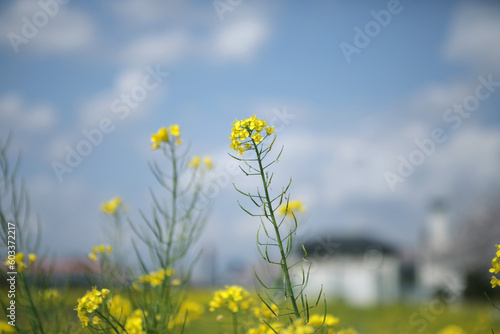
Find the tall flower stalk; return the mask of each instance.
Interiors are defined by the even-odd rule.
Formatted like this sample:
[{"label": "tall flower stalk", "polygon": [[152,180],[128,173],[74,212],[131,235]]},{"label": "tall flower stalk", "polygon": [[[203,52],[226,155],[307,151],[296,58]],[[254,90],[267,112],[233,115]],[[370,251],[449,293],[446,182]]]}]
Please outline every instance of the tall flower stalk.
[{"label": "tall flower stalk", "polygon": [[[291,254],[293,250],[293,237],[297,229],[297,220],[289,205],[289,196],[288,192],[292,180],[276,194],[273,195],[271,186],[274,173],[268,171],[271,166],[278,161],[283,149],[278,154],[274,159],[270,160],[268,156],[272,149],[276,136],[269,138],[274,132],[274,128],[268,125],[266,121],[258,118],[254,115],[248,119],[236,120],[232,125],[232,130],[229,138],[231,142],[230,147],[236,152],[238,156],[230,155],[244,165],[239,168],[248,176],[259,178],[263,190],[257,189],[257,193],[246,192],[236,188],[236,190],[248,198],[259,210],[258,214],[244,207],[238,202],[241,208],[248,214],[254,217],[259,217],[261,222],[257,234],[257,245],[262,258],[269,263],[280,267],[283,277],[283,289],[286,301],[290,303],[291,307],[284,307],[287,312],[279,312],[285,316],[290,315],[298,319],[304,319],[308,322],[310,306],[305,295],[304,290],[307,284],[309,273],[302,270],[302,280],[298,283],[294,283],[291,278],[291,268],[299,264],[305,257],[292,264],[289,263]],[[274,313],[273,309],[268,305],[279,304],[275,302],[270,294],[266,293],[267,301],[259,295],[270,311]],[[274,287],[266,285],[256,272],[256,277],[264,288],[274,290]],[[285,220],[291,216],[293,222],[291,227],[285,224]],[[273,253],[272,249],[279,253],[278,257]],[[285,212],[282,217],[278,216],[281,211]],[[320,291],[316,305],[321,295]],[[263,234],[267,240],[263,240]]]}]

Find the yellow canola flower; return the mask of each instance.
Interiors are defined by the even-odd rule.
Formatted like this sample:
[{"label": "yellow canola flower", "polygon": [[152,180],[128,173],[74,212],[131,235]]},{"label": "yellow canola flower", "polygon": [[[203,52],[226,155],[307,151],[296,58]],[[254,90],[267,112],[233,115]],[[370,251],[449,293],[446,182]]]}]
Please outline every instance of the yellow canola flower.
[{"label": "yellow canola flower", "polygon": [[101,207],[101,211],[107,214],[111,215],[115,214],[115,213],[120,205],[122,204],[122,199],[119,197],[115,197],[110,200],[110,201],[102,203]]},{"label": "yellow canola flower", "polygon": [[231,135],[228,137],[231,141],[230,147],[240,155],[244,154],[245,150],[249,150],[253,147],[252,143],[259,144],[264,138],[261,133],[264,129],[266,136],[268,136],[275,132],[274,127],[268,125],[266,120],[258,119],[256,115],[252,115],[249,119],[236,120],[232,125]]},{"label": "yellow canola flower", "polygon": [[235,313],[239,311],[239,309],[248,309],[250,304],[251,300],[249,292],[240,286],[232,285],[234,286],[226,286],[224,290],[219,290],[215,292],[213,297],[209,304],[211,312],[218,308],[227,307],[231,312]]},{"label": "yellow canola flower", "polygon": [[[169,277],[173,275],[176,271],[172,268],[169,268],[165,269],[161,269],[157,271],[153,272],[148,273],[150,274],[141,275],[138,279],[139,282],[145,284],[149,284],[153,287],[155,287],[161,285],[165,279],[165,277]],[[171,285],[177,285],[179,284],[174,284],[175,278]]]},{"label": "yellow canola flower", "polygon": [[466,334],[466,332],[460,327],[456,325],[449,325],[438,332],[438,334]]},{"label": "yellow canola flower", "polygon": [[248,334],[275,334],[276,332],[281,333],[282,333],[281,329],[283,328],[283,323],[277,322],[272,322],[268,324],[272,327],[272,329],[266,324],[263,323],[259,325],[259,326],[255,328],[251,328],[248,330]]},{"label": "yellow canola flower", "polygon": [[261,307],[254,307],[252,310],[256,317],[261,318],[261,317],[265,319],[272,319],[276,318],[279,314],[279,308],[276,304],[272,303],[270,306],[272,310],[272,312],[269,308],[265,303],[262,303]]},{"label": "yellow canola flower", "polygon": [[316,327],[320,327],[322,325],[329,327],[334,327],[338,324],[340,320],[337,318],[329,314],[324,315],[314,314],[309,317],[309,320],[308,324]]},{"label": "yellow canola flower", "polygon": [[3,333],[11,333],[15,332],[15,327],[10,325],[5,321],[0,321],[0,334]]},{"label": "yellow canola flower", "polygon": [[355,330],[351,328],[347,328],[349,329],[344,329],[340,330],[337,332],[335,333],[338,334],[357,334],[359,333]]},{"label": "yellow canola flower", "polygon": [[304,205],[303,204],[300,200],[297,200],[293,201],[289,201],[288,204],[288,208],[286,203],[282,205],[279,209],[279,214],[283,215],[292,216],[292,212],[294,212],[298,211],[302,213],[306,210]]},{"label": "yellow canola flower", "polygon": [[127,299],[117,294],[110,299],[108,307],[109,307],[109,311],[112,316],[119,320],[124,319],[129,316],[132,312],[132,306],[131,302]]},{"label": "yellow canola flower", "polygon": [[[500,272],[500,245],[495,245],[496,249],[497,247],[496,255],[492,260],[492,268],[489,269],[490,274],[491,273],[495,273],[496,274]],[[495,287],[500,285],[500,281],[494,276],[492,276],[491,281],[492,288],[496,288]]]},{"label": "yellow canola flower", "polygon": [[78,303],[75,309],[76,310],[81,323],[83,327],[88,327],[90,319],[88,318],[88,314],[95,312],[102,304],[104,299],[106,298],[110,291],[107,289],[102,289],[100,292],[96,287],[92,287],[92,291],[88,291],[83,297],[77,300]]},{"label": "yellow canola flower", "polygon": [[188,167],[194,168],[198,168],[201,160],[199,156],[195,155],[188,163]]},{"label": "yellow canola flower", "polygon": [[57,289],[49,288],[51,289],[46,289],[44,290],[39,292],[40,299],[43,301],[43,305],[44,304],[48,303],[49,304],[58,302],[61,298],[60,294]]},{"label": "yellow canola flower", "polygon": [[[18,272],[21,272],[29,266],[24,262],[25,258],[25,254],[21,252],[16,254],[13,260],[15,262],[13,263],[12,264],[11,260],[7,259],[4,264],[5,266],[9,267],[12,265],[16,267]],[[36,263],[36,256],[37,255],[29,253],[28,256],[29,265],[31,266],[35,261]]]},{"label": "yellow canola flower", "polygon": [[170,132],[173,136],[178,137],[180,136],[180,130],[179,125],[176,124],[169,126]]},{"label": "yellow canola flower", "polygon": [[143,328],[143,314],[141,310],[137,309],[128,317],[125,323],[125,331],[129,334],[146,334],[146,333]]},{"label": "yellow canola flower", "polygon": [[211,169],[213,168],[213,164],[211,158],[209,156],[205,156],[204,159],[205,166],[207,169]]},{"label": "yellow canola flower", "polygon": [[181,326],[187,323],[192,320],[197,319],[204,313],[204,309],[203,305],[193,301],[187,300],[182,303],[176,316],[173,321],[169,322],[168,327],[170,330],[176,326]]},{"label": "yellow canola flower", "polygon": [[153,133],[151,136],[151,142],[153,143],[151,148],[153,149],[157,149],[160,147],[160,143],[163,142],[168,142],[168,130],[164,127],[163,127],[159,129],[157,133]]},{"label": "yellow canola flower", "polygon": [[288,326],[288,327],[278,332],[281,334],[311,334],[315,332],[315,328],[313,326],[304,323],[303,319],[296,319],[293,324]]}]

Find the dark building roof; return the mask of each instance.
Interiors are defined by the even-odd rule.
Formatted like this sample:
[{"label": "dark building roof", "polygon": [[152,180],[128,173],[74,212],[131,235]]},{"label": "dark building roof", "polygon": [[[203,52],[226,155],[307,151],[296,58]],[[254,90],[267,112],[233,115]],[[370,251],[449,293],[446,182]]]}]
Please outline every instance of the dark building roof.
[{"label": "dark building roof", "polygon": [[[307,252],[307,256],[310,258],[341,255],[363,255],[368,251],[373,250],[377,250],[386,255],[395,255],[398,253],[396,249],[382,242],[373,239],[360,237],[356,238],[346,238],[323,237],[316,239],[312,239],[304,243],[303,244]],[[303,252],[302,247],[300,247],[299,253]]]}]

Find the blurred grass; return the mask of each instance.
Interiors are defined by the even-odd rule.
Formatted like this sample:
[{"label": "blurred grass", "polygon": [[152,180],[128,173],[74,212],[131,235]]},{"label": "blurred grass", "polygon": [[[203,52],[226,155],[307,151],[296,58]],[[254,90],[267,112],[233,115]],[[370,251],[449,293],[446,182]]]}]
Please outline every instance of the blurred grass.
[{"label": "blurred grass", "polygon": [[[456,302],[448,305],[432,303],[413,304],[403,303],[362,308],[350,306],[340,302],[328,302],[327,307],[328,313],[340,318],[339,328],[346,328],[351,327],[355,329],[361,334],[389,334],[424,333],[437,333],[446,326],[454,324],[463,328],[467,334],[491,333],[492,328],[496,333],[500,333],[500,311],[495,309],[488,302],[476,303]],[[216,311],[210,313],[208,304],[212,297],[215,289],[191,289],[188,299],[195,301],[203,305],[206,310],[200,319],[193,320],[185,330],[185,334],[214,334],[231,333],[231,314]],[[62,306],[67,319],[71,319],[76,327],[80,328],[74,307],[77,299],[84,295],[86,288],[71,288],[67,293]],[[222,313],[223,317],[222,321],[217,321],[216,316]],[[314,313],[322,313],[322,308],[317,308]],[[6,292],[2,291],[1,298],[6,299]],[[82,330],[81,333],[90,333],[90,331]]]}]

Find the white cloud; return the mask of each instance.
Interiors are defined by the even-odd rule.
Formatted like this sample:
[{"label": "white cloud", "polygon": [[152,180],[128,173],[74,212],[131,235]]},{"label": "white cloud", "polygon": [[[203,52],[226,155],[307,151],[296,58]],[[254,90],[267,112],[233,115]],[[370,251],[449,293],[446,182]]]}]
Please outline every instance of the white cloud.
[{"label": "white cloud", "polygon": [[472,4],[469,3],[460,7],[456,13],[451,25],[448,38],[444,46],[443,52],[445,57],[450,60],[467,61],[478,67],[485,67],[488,69],[497,69],[500,65],[500,6]]},{"label": "white cloud", "polygon": [[51,129],[56,124],[56,113],[54,108],[48,104],[44,103],[39,103],[32,105],[28,105],[26,101],[17,93],[7,93],[0,97],[0,119],[2,120],[2,124],[12,127],[16,130],[20,131],[24,134],[29,133],[36,133],[45,132]]},{"label": "white cloud", "polygon": [[[17,47],[21,53],[25,47],[35,51],[43,53],[64,52],[69,52],[86,49],[95,42],[95,28],[93,22],[85,13],[71,9],[66,5],[60,5],[43,8],[38,1],[16,1],[8,8],[3,13],[0,18],[0,31],[3,31],[5,35],[12,33],[22,37],[27,38],[28,43],[21,43]],[[8,47],[12,47],[9,38],[2,38],[1,43]],[[59,2],[55,1],[52,3],[56,4]],[[30,33],[22,33],[28,31]]]},{"label": "white cloud", "polygon": [[269,37],[269,30],[266,24],[262,21],[254,19],[241,19],[224,25],[215,32],[211,41],[212,51],[212,55],[218,60],[224,61],[229,60],[248,61],[253,59]]},{"label": "white cloud", "polygon": [[138,39],[125,48],[122,58],[123,58],[125,62],[135,64],[143,64],[162,63],[171,64],[177,62],[185,57],[188,53],[192,42],[190,37],[186,32],[179,30],[175,31],[168,31],[162,34],[145,37]]}]

